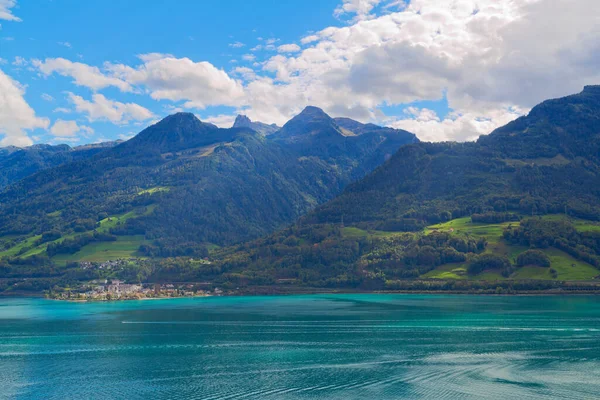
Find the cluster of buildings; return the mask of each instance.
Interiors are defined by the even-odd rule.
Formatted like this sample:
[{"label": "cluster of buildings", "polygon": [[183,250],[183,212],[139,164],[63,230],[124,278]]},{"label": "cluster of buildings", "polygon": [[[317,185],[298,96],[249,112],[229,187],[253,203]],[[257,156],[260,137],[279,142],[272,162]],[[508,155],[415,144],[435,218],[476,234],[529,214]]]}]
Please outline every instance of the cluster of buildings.
[{"label": "cluster of buildings", "polygon": [[128,284],[119,280],[99,280],[91,282],[83,288],[84,290],[76,292],[67,291],[58,293],[53,293],[50,297],[57,299],[67,300],[88,301],[131,300],[139,299],[158,298],[193,297],[213,296],[219,296],[224,294],[222,290],[218,288],[210,290],[201,290],[192,284],[173,285],[175,284]]},{"label": "cluster of buildings", "polygon": [[101,262],[93,262],[85,261],[79,262],[79,267],[85,270],[89,269],[94,270],[119,270],[125,267],[130,263],[140,261],[134,257],[129,259],[120,259],[112,260]]}]

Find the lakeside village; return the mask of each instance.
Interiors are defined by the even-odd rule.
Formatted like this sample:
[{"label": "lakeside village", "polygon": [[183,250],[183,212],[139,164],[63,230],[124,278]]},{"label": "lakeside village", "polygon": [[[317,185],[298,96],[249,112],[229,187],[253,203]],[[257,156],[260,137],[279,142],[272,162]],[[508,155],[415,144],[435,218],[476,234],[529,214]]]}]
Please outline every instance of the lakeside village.
[{"label": "lakeside village", "polygon": [[[140,283],[136,284],[126,283],[122,280],[106,278],[93,280],[72,288],[65,288],[58,290],[52,290],[45,294],[47,298],[59,300],[82,301],[108,301],[153,299],[187,297],[196,297],[219,296],[229,294],[218,288],[211,288],[211,282],[192,283],[144,284]],[[118,271],[128,264],[137,261],[136,259],[119,259],[100,263],[84,262],[79,263],[79,267],[85,270],[94,269],[108,271]]]},{"label": "lakeside village", "polygon": [[220,296],[226,293],[218,288],[211,290],[206,290],[198,288],[198,284],[127,284],[118,280],[98,280],[90,282],[75,289],[71,289],[67,288],[60,291],[50,291],[46,296],[51,299],[77,301],[101,301],[134,300],[187,297],[197,297]]}]

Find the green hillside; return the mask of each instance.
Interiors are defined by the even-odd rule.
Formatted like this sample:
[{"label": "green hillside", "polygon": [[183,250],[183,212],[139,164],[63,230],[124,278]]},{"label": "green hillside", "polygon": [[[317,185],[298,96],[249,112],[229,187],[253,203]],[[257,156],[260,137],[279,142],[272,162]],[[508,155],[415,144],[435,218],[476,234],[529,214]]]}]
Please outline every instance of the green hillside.
[{"label": "green hillside", "polygon": [[[0,194],[0,270],[9,279],[40,279],[38,288],[108,276],[105,271],[80,269],[73,261],[100,261],[133,257],[144,258],[109,276],[150,282],[206,282],[227,288],[288,286],[329,290],[495,290],[562,289],[564,285],[597,282],[600,275],[600,87],[586,87],[582,93],[545,102],[533,108],[531,113],[472,143],[415,143],[414,135],[345,119],[335,119],[311,106],[276,132],[267,135],[241,129],[221,130],[188,114],[173,115],[127,142],[87,160],[44,171],[16,183]],[[293,225],[284,225],[302,215]]]},{"label": "green hillside", "polygon": [[[517,280],[591,280],[600,274],[600,135],[600,86],[587,86],[582,93],[560,99],[549,100],[533,108],[529,115],[518,119],[473,143],[420,143],[404,146],[386,163],[364,178],[348,186],[342,194],[301,218],[294,226],[263,239],[218,252],[215,256],[224,270],[254,282],[295,278],[298,283],[330,287],[394,288],[397,281],[411,279],[456,279],[472,281]],[[298,130],[290,129],[290,136],[301,143],[303,139]]]},{"label": "green hillside", "polygon": [[[517,269],[506,278],[496,271],[485,271],[473,276],[468,275],[466,263],[460,264],[452,264],[441,266],[423,275],[422,278],[443,279],[505,280],[510,279],[518,280],[529,279],[556,280],[566,281],[575,280],[589,280],[600,276],[600,270],[585,262],[577,260],[572,256],[556,248],[541,249],[549,258],[551,263],[549,268],[534,266],[525,266]],[[488,241],[488,245],[484,253],[506,255],[515,265],[518,256],[529,249],[529,247],[512,244],[503,239],[503,232],[510,226],[518,226],[519,222],[509,222],[497,224],[473,223],[470,218],[462,218],[445,223],[433,225],[426,228],[426,233],[439,232],[449,232],[455,236],[484,238]],[[596,222],[568,218],[563,215],[548,215],[540,218],[549,221],[567,221],[572,224],[577,231],[582,233],[591,232],[600,232],[600,223]],[[552,276],[551,269],[557,271],[556,276]]]},{"label": "green hillside", "polygon": [[[0,193],[0,242],[11,237],[22,241],[12,246],[8,242],[0,256],[25,257],[44,253],[45,247],[40,244],[22,252],[34,244],[22,242],[50,232],[58,232],[62,238],[73,239],[101,224],[97,231],[121,237],[145,236],[144,255],[155,257],[201,254],[212,245],[225,245],[259,237],[274,231],[336,195],[349,183],[371,171],[404,144],[417,141],[414,135],[404,131],[373,126],[349,137],[344,135],[333,119],[322,111],[312,107],[296,118],[293,126],[300,131],[309,129],[328,136],[328,143],[319,143],[317,136],[306,138],[305,147],[298,147],[276,135],[265,136],[247,128],[220,129],[214,125],[199,121],[193,114],[181,113],[173,115],[146,129],[130,140],[75,162],[67,162],[57,167],[44,169],[9,186]],[[153,211],[136,218],[126,219],[118,226],[108,226],[104,220],[108,215],[125,215],[133,210],[153,205]],[[366,126],[357,122],[357,129]]]},{"label": "green hillside", "polygon": [[417,230],[429,225],[476,214],[497,213],[519,213],[525,215],[551,214],[568,212],[571,216],[600,221],[600,86],[588,86],[581,93],[563,98],[547,101],[533,108],[529,114],[472,143],[420,143],[402,147],[389,161],[363,179],[349,186],[342,194],[305,217],[303,223],[316,224],[344,220],[346,224],[359,225],[379,230]]},{"label": "green hillside", "polygon": [[77,252],[72,254],[63,254],[52,257],[52,261],[59,265],[65,265],[69,262],[102,262],[112,260],[121,259],[136,258],[140,257],[139,249],[141,245],[147,242],[142,234],[132,236],[120,236],[113,242],[96,242],[87,245]]},{"label": "green hillside", "polygon": [[120,141],[91,144],[72,148],[66,144],[58,145],[39,144],[23,148],[10,147],[4,148],[0,148],[0,189],[45,169],[52,168],[67,163],[88,159],[106,149],[118,145]]},{"label": "green hillside", "polygon": [[[124,225],[131,219],[143,217],[151,214],[155,208],[155,204],[142,208],[119,215],[110,216],[98,221],[91,229],[68,234],[54,240],[45,241],[41,244],[42,234],[28,237],[6,237],[0,238],[0,242],[6,248],[0,253],[0,257],[18,257],[24,259],[36,255],[48,256],[47,249],[49,245],[58,245],[70,240],[92,235],[95,233],[108,234],[117,227]],[[66,254],[60,253],[49,257],[51,261],[59,265],[63,265],[70,261],[106,261],[114,259],[140,256],[139,248],[142,244],[147,243],[143,235],[133,235],[129,236],[113,236],[111,241],[94,241],[84,245],[78,251]]]}]

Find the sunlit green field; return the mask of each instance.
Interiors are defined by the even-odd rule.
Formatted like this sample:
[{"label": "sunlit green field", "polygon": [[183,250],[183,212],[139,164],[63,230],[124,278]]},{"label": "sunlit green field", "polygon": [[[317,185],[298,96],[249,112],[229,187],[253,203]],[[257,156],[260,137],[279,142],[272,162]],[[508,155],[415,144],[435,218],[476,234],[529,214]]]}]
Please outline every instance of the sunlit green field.
[{"label": "sunlit green field", "polygon": [[[105,261],[120,258],[128,258],[136,255],[139,247],[144,241],[142,236],[125,236],[117,238],[119,240],[112,242],[94,242],[85,246],[78,252],[74,254],[62,254],[54,256],[52,259],[59,264],[63,264],[69,261]],[[39,254],[44,254],[49,243],[59,243],[66,239],[71,239],[77,236],[94,233],[94,229],[86,232],[71,233],[53,241],[34,246],[36,241],[40,239],[42,235],[38,235],[27,238],[16,245],[6,250],[0,252],[0,257],[7,257],[19,255],[24,258]],[[149,214],[154,210],[155,205],[148,206],[145,212],[141,213],[133,211],[119,215],[110,216],[100,221],[98,226],[95,230],[102,233],[107,233],[113,228],[120,224],[124,224],[127,220]],[[30,247],[26,252],[19,254],[22,249]]]},{"label": "sunlit green field", "polygon": [[[510,245],[503,238],[503,230],[509,226],[518,226],[519,222],[509,222],[498,224],[486,224],[472,223],[470,216],[427,227],[424,232],[428,234],[436,231],[443,232],[448,232],[455,235],[476,238],[487,238],[488,244],[485,252],[506,256],[514,263],[518,255],[528,249],[527,247]],[[552,268],[546,268],[531,266],[520,268],[508,278],[517,280],[526,279],[557,280],[571,281],[576,280],[591,280],[600,275],[600,271],[589,264],[575,259],[567,253],[553,248],[541,249],[550,259]],[[491,281],[507,279],[497,272],[493,271],[486,271],[476,276],[468,277],[466,264],[451,264],[441,266],[423,275],[422,278],[437,279],[470,279]],[[600,223],[588,221],[579,219],[568,219],[579,232],[600,231]],[[543,217],[544,219],[559,220],[567,218],[563,215],[549,215]],[[557,275],[554,279],[550,269],[556,270]]]},{"label": "sunlit green field", "polygon": [[[17,255],[22,249],[28,247],[33,246],[35,242],[41,238],[41,235],[37,235],[28,238],[8,249],[0,252],[0,257],[9,257]],[[5,239],[7,238],[2,238]]]},{"label": "sunlit green field", "polygon": [[143,234],[134,236],[119,236],[116,242],[94,242],[82,248],[79,252],[72,254],[62,254],[54,256],[52,260],[59,265],[63,265],[71,261],[80,261],[99,262],[125,258],[138,257],[138,252],[139,246],[145,242]]}]

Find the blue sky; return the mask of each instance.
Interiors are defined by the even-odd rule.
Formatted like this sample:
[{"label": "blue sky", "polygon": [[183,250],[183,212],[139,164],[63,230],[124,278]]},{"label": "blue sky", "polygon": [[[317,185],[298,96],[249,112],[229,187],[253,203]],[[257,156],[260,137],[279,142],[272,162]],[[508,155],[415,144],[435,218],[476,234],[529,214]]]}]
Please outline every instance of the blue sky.
[{"label": "blue sky", "polygon": [[[0,0],[0,83],[5,94],[0,115],[0,145],[65,142],[73,145],[128,137],[142,130],[145,126],[175,111],[189,111],[221,126],[229,126],[238,112],[248,114],[252,119],[282,124],[308,104],[321,107],[334,116],[345,116],[411,130],[426,140],[470,140],[527,112],[537,101],[577,91],[583,83],[592,83],[598,76],[592,70],[566,77],[532,69],[513,55],[539,44],[526,35],[519,41],[506,35],[509,30],[526,33],[540,16],[531,10],[531,1],[414,0],[410,3],[394,0],[321,0],[317,1],[231,0],[174,1],[158,0],[99,1],[93,0]],[[551,54],[574,45],[563,39],[539,54],[541,65],[554,63]],[[579,36],[593,32],[593,20],[568,26]],[[550,87],[546,82],[559,78],[568,82]],[[577,0],[591,12],[595,3]],[[533,0],[543,11],[546,0]],[[546,17],[561,20],[560,12]]]}]

